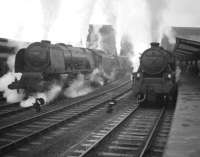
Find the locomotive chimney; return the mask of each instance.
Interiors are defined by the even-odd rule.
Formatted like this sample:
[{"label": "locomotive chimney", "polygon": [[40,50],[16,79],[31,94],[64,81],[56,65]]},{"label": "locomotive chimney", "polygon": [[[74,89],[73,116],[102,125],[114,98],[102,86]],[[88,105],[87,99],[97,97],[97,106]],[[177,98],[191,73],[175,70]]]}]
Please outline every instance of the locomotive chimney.
[{"label": "locomotive chimney", "polygon": [[49,45],[51,44],[51,41],[47,40],[42,40],[41,43]]},{"label": "locomotive chimney", "polygon": [[152,42],[151,44],[151,48],[155,47],[159,47],[159,43],[157,42]]}]

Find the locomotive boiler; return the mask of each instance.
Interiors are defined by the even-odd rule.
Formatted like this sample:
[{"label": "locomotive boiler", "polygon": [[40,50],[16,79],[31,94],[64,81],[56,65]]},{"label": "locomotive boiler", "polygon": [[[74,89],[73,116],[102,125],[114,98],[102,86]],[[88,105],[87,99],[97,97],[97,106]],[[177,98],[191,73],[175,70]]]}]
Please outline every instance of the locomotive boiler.
[{"label": "locomotive boiler", "polygon": [[120,61],[119,57],[110,56],[106,55],[103,51],[99,50],[90,49],[77,47],[73,47],[72,45],[67,45],[62,43],[52,44],[48,41],[43,41],[39,42],[35,42],[31,44],[26,48],[20,49],[16,55],[15,68],[15,72],[23,74],[20,80],[16,80],[11,84],[9,86],[10,89],[24,89],[28,93],[42,92],[47,90],[49,83],[55,80],[58,82],[63,82],[63,77],[67,76],[65,81],[65,86],[68,86],[69,82],[76,77],[79,73],[84,74],[90,74],[95,69],[99,69],[102,73],[108,73],[108,74],[112,72],[114,68],[119,69]]},{"label": "locomotive boiler", "polygon": [[171,102],[175,100],[175,98],[177,90],[175,79],[175,58],[173,54],[159,46],[159,43],[151,43],[151,48],[148,49],[144,51],[140,58],[140,65],[137,71],[137,72],[132,74],[132,79],[133,81],[132,86],[134,95],[137,97],[139,103],[144,105],[146,102],[151,103],[149,102],[155,103],[159,101],[160,102]]}]

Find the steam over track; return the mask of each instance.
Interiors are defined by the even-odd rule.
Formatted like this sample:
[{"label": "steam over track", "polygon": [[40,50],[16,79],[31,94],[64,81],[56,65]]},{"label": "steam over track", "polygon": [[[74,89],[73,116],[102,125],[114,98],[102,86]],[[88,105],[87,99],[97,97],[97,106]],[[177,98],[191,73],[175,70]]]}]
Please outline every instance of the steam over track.
[{"label": "steam over track", "polygon": [[[9,104],[3,103],[2,101],[2,104],[0,106],[0,118],[7,119],[10,117],[15,116],[20,114],[24,114],[21,112],[26,111],[27,111],[33,108],[31,105],[31,107],[23,108],[19,106],[19,103]],[[126,78],[122,78],[124,79],[114,81],[110,83],[105,86],[101,87],[97,89],[92,93],[91,94],[90,93],[91,97],[97,95],[99,94],[97,93],[104,92],[106,90],[107,90],[114,87],[115,86],[117,86],[125,81],[129,80]],[[56,101],[58,102],[54,102],[50,104],[49,103],[48,107],[51,106],[55,105],[54,106],[58,105],[57,107],[61,105],[63,103],[60,101]],[[85,98],[85,96],[80,96],[82,97],[72,98],[74,99],[70,98],[71,103],[72,102],[77,100],[84,100]],[[63,99],[64,102],[67,100]],[[47,106],[44,106],[46,107],[47,107]],[[43,109],[43,106],[42,107]]]},{"label": "steam over track", "polygon": [[56,109],[45,113],[41,113],[33,117],[28,118],[14,123],[6,126],[2,126],[0,129],[0,151],[1,155],[8,153],[12,153],[11,150],[13,151],[15,148],[19,148],[24,145],[23,144],[31,142],[31,140],[39,135],[43,137],[44,133],[48,133],[52,131],[57,128],[57,129],[67,123],[69,125],[76,119],[86,116],[90,113],[101,109],[106,107],[106,102],[110,101],[110,99],[119,97],[124,94],[130,91],[131,85],[130,81],[128,81],[116,87],[102,92],[97,94],[92,95],[83,100],[77,100],[77,102],[74,102],[69,105],[65,106],[61,106],[60,108],[56,108]]}]

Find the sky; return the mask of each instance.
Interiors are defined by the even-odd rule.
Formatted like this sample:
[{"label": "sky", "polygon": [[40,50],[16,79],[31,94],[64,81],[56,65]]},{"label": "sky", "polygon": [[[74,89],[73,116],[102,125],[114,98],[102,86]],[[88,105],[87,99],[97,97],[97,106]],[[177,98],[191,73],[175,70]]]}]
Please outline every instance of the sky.
[{"label": "sky", "polygon": [[112,25],[115,30],[116,36],[116,45],[118,55],[120,50],[120,42],[124,35],[128,36],[133,46],[133,56],[131,57],[132,63],[136,68],[139,64],[139,56],[144,50],[150,47],[150,42],[160,42],[163,34],[168,35],[170,41],[174,42],[175,36],[170,31],[171,26],[188,27],[200,27],[200,0],[0,0],[0,37],[29,42],[32,42],[44,40],[49,40],[53,43],[60,42],[77,46],[86,47],[86,40],[88,32],[89,24],[98,24],[102,25],[107,24]]},{"label": "sky", "polygon": [[0,17],[1,21],[0,28],[0,37],[11,38],[11,39],[27,41],[35,41],[45,39],[57,42],[63,42],[71,44],[80,45],[84,46],[85,44],[89,24],[112,24],[116,30],[118,44],[123,34],[129,34],[135,47],[144,47],[139,45],[143,45],[152,40],[159,40],[159,36],[164,32],[159,29],[171,26],[192,27],[200,27],[200,10],[199,8],[200,0],[0,0]]},{"label": "sky", "polygon": [[175,26],[188,27],[200,27],[200,11],[199,7],[200,5],[200,1],[198,0],[171,0],[171,3],[168,8],[165,16],[169,23],[170,24]]}]

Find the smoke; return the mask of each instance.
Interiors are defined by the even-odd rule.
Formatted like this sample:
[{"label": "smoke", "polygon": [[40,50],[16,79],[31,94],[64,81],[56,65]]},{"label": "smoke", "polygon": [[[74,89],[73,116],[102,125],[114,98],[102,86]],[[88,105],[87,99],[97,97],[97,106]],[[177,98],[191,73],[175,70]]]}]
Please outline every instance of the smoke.
[{"label": "smoke", "polygon": [[8,85],[14,81],[15,81],[15,79],[19,80],[21,78],[21,74],[20,73],[16,73],[8,72],[7,74],[3,75],[0,79],[0,91],[3,92],[3,97],[7,99],[5,100],[9,103],[14,103],[19,102],[23,99],[24,95],[23,90],[12,90],[8,88]]},{"label": "smoke", "polygon": [[127,35],[133,48],[131,58],[133,64],[134,70],[137,70],[139,63],[139,58],[141,53],[146,49],[150,47],[149,43],[153,41],[160,42],[163,34],[165,34],[170,37],[170,42],[174,42],[173,38],[173,34],[170,30],[168,26],[170,26],[166,18],[166,15],[169,9],[169,0],[115,0],[111,1],[103,0],[98,0],[95,6],[95,11],[94,9],[93,15],[90,22],[94,24],[102,24],[112,25],[116,32],[116,43],[117,53],[120,54],[122,36]]},{"label": "smoke", "polygon": [[[107,0],[54,0],[50,1],[46,0],[19,0],[15,1],[11,0],[0,0],[0,17],[1,21],[0,30],[0,36],[13,39],[28,41],[34,41],[44,39],[51,40],[55,42],[63,42],[75,44],[84,44],[86,37],[89,22],[92,24],[110,24],[114,26],[116,31],[117,36],[116,40],[118,53],[120,49],[120,41],[125,32],[130,34],[130,37],[133,38],[133,45],[138,45],[134,41],[134,37],[132,34],[136,34],[136,39],[140,33],[139,40],[143,36],[145,40],[142,42],[150,41],[151,39],[158,40],[161,33],[159,31],[163,24],[166,26],[199,26],[199,14],[200,12],[198,7],[199,1],[195,0],[192,3],[187,0],[178,0],[174,1],[170,0],[114,0],[111,1]],[[136,50],[138,46],[134,46]],[[145,29],[145,32],[140,31]],[[147,34],[146,30],[150,31]]]},{"label": "smoke", "polygon": [[7,103],[14,103],[19,102],[23,99],[24,95],[23,89],[22,91],[21,89],[17,91],[18,90],[12,90],[8,88],[8,85],[15,81],[16,80],[20,80],[20,79],[22,75],[21,73],[14,73],[14,67],[15,59],[15,55],[10,55],[7,59],[7,64],[9,69],[8,73],[4,74],[1,78],[0,76],[0,91],[3,92],[3,97],[6,98]]},{"label": "smoke", "polygon": [[[99,38],[98,48],[103,49],[103,50],[107,47],[109,48],[105,50],[114,55],[116,52],[116,47],[115,43],[119,41],[116,40],[115,42],[114,35],[119,32],[115,32],[114,29],[116,28],[117,19],[118,14],[119,0],[115,0],[111,1],[107,0],[97,0],[96,4],[95,5],[93,13],[90,20],[90,24],[96,25],[94,26],[97,27],[97,25],[108,25],[104,28],[99,28],[97,33]],[[106,29],[110,29],[110,32],[107,32],[109,34],[104,33],[104,30]],[[107,44],[105,48],[104,45],[104,44]],[[109,28],[109,24],[111,27]],[[113,38],[112,36],[113,33]],[[113,43],[108,43],[111,42]],[[114,43],[114,48],[113,46]],[[110,49],[109,47],[110,44]],[[113,30],[111,30],[112,28]],[[110,41],[111,40],[113,41]]]},{"label": "smoke", "polygon": [[91,82],[93,83],[91,84],[96,84],[102,86],[104,85],[104,80],[102,76],[102,74],[99,69],[95,68],[97,69],[94,69],[92,73],[91,73],[89,77]]},{"label": "smoke", "polygon": [[124,1],[126,2],[120,4],[119,14],[118,18],[118,22],[116,28],[119,35],[117,38],[121,41],[122,37],[125,35],[129,35],[129,38],[133,46],[133,52],[131,58],[134,70],[135,72],[138,68],[139,64],[139,59],[140,55],[145,49],[149,47],[149,43],[151,38],[150,35],[150,26],[147,16],[148,18],[148,13],[146,8],[146,4],[144,0],[137,0],[133,1],[129,0]]},{"label": "smoke", "polygon": [[[86,76],[82,74],[78,74],[76,79],[71,83],[69,87],[64,90],[64,96],[72,98],[84,95],[89,93],[93,91],[96,87],[103,86],[105,82],[105,80],[110,81],[114,79],[114,72],[111,73],[111,75],[106,75],[103,71],[102,73],[99,69],[95,69],[92,73]],[[43,98],[45,102],[45,104],[47,104],[54,100],[62,91],[62,85],[55,82],[52,82],[51,86],[50,84],[49,90],[42,93],[34,93],[29,96],[26,100],[21,101],[20,105],[23,107],[28,107],[33,106],[36,101],[37,98]]]},{"label": "smoke", "polygon": [[7,59],[7,64],[10,72],[14,72],[15,64],[15,59],[16,55],[10,55]]},{"label": "smoke", "polygon": [[32,96],[29,96],[27,100],[24,100],[20,102],[20,106],[26,108],[26,107],[30,107],[33,106],[36,101],[36,98]]},{"label": "smoke", "polygon": [[95,6],[94,5],[94,10],[92,15],[90,21],[91,24],[102,25],[102,24],[107,25],[115,25],[117,19],[117,15],[119,0],[111,0],[113,1],[107,0],[97,0]]},{"label": "smoke", "polygon": [[124,35],[128,35],[133,46],[133,55],[135,58],[133,59],[133,63],[134,67],[138,66],[139,62],[139,53],[142,53],[148,46],[150,39],[151,39],[150,34],[150,25],[147,17],[149,16],[147,10],[147,5],[145,1],[146,0],[118,0],[110,1],[104,0],[100,0],[96,3],[92,18],[90,22],[90,23],[97,24],[103,24],[112,25],[114,28],[116,36],[116,45],[117,53],[120,54],[120,48],[121,40]]},{"label": "smoke", "polygon": [[49,87],[51,88],[47,91],[42,93],[38,93],[32,94],[32,95],[28,97],[28,99],[21,101],[20,104],[21,107],[28,107],[33,106],[36,101],[37,98],[43,98],[45,102],[45,104],[47,104],[54,100],[60,93],[62,90],[62,86],[61,86],[57,84],[53,84]]},{"label": "smoke", "polygon": [[120,47],[121,45],[120,54],[120,55],[125,56],[132,55],[133,53],[133,46],[131,42],[130,37],[127,35],[123,35],[125,36],[122,36]]},{"label": "smoke", "polygon": [[0,91],[3,92],[3,97],[6,98],[7,103],[14,103],[19,102],[23,99],[25,95],[23,90],[19,89],[20,90],[12,90],[8,88],[9,87],[7,86],[16,80],[20,80],[20,79],[22,75],[21,73],[15,73],[15,59],[16,55],[15,54],[17,50],[28,45],[28,43],[24,42],[19,42],[12,40],[7,40],[9,41],[3,44],[6,46],[15,48],[13,50],[13,54],[9,55],[6,62],[9,69],[8,68],[8,72],[1,77],[0,78]]},{"label": "smoke", "polygon": [[90,86],[85,80],[85,79],[84,75],[80,74],[77,77],[72,83],[69,88],[68,88],[64,91],[64,95],[67,97],[73,98],[76,97],[83,95],[84,95],[93,91],[93,88],[91,87]]},{"label": "smoke", "polygon": [[24,48],[29,47],[27,46],[31,43],[27,42],[14,40],[8,39],[8,41],[6,45],[6,46],[10,47],[14,47],[14,53],[16,54],[18,50]]},{"label": "smoke", "polygon": [[88,29],[89,21],[92,14],[94,5],[96,0],[60,0],[24,0],[19,0],[15,1],[11,0],[0,0],[0,17],[2,22],[0,26],[0,36],[12,39],[32,42],[44,39],[46,40],[50,40],[54,42],[62,42],[69,43],[77,45],[85,45],[86,37]]},{"label": "smoke", "polygon": [[167,7],[167,0],[146,0],[147,5],[149,9],[150,21],[151,35],[152,41],[156,42],[160,41],[159,39],[160,35],[161,27],[160,29],[162,22],[163,24],[164,12]]},{"label": "smoke", "polygon": [[98,86],[103,86],[104,84],[114,80],[115,78],[116,73],[116,69],[113,69],[110,73],[110,75],[104,72],[104,71],[97,68],[95,69],[94,69],[92,73],[89,75],[89,79],[91,83],[92,84],[96,84]]},{"label": "smoke", "polygon": [[15,81],[16,79],[19,80],[21,79],[22,74],[20,73],[14,73],[14,67],[15,59],[15,55],[12,55],[8,57],[7,62],[9,68],[9,72],[0,78],[0,91],[4,92],[3,93],[3,95],[6,99],[8,103],[12,103],[19,102],[22,107],[27,107],[32,106],[35,102],[37,97],[38,98],[42,98],[44,99],[46,104],[50,102],[56,98],[58,96],[62,89],[62,84],[52,81],[50,85],[49,86],[49,90],[45,92],[41,93],[35,93],[28,97],[28,99],[24,100],[25,94],[23,90],[22,89],[16,90],[12,90],[8,88],[8,85]]},{"label": "smoke", "polygon": [[48,38],[48,35],[52,26],[54,23],[57,17],[59,12],[60,4],[61,0],[51,0],[51,2],[48,0],[41,0],[42,9],[44,18],[44,26],[43,24],[44,28],[44,34],[43,38],[46,39]]},{"label": "smoke", "polygon": [[114,68],[113,72],[112,70],[110,75],[107,74],[103,71],[99,69],[94,69],[92,73],[88,75],[78,74],[76,79],[74,80],[73,81],[67,89],[65,89],[64,94],[66,97],[70,97],[72,98],[80,96],[85,95],[93,91],[94,89],[104,85],[104,84],[114,80],[116,72]]},{"label": "smoke", "polygon": [[90,18],[92,14],[94,5],[96,1],[94,0],[72,0],[74,1],[68,0],[62,0],[61,4],[60,5],[59,13],[56,20],[49,33],[49,39],[52,39],[57,42],[59,41],[78,46],[86,46],[86,37],[88,32],[89,22]]}]

